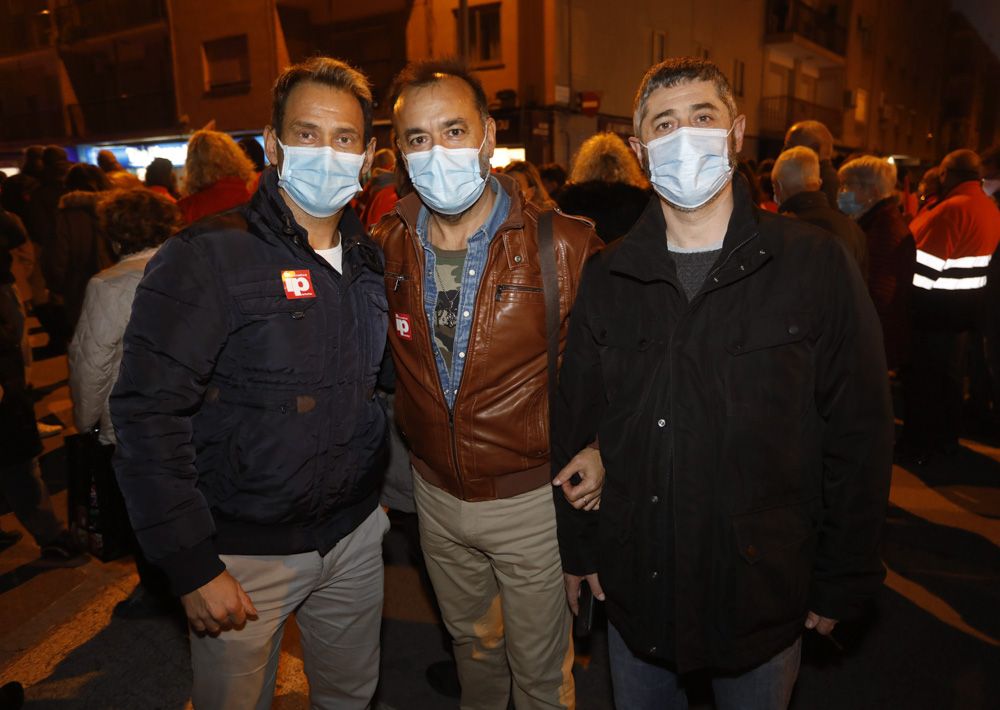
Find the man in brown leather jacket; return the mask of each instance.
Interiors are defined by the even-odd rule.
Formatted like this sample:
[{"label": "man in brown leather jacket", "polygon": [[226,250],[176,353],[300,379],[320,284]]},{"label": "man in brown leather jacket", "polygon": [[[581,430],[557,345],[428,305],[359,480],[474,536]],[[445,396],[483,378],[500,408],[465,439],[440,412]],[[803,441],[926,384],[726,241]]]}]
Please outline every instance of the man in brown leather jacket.
[{"label": "man in brown leather jacket", "polygon": [[[411,450],[416,504],[426,564],[454,647],[462,689],[462,708],[506,708],[512,686],[517,709],[575,707],[570,626],[556,535],[549,448],[546,310],[538,240],[540,210],[524,201],[513,179],[488,172],[497,132],[480,83],[459,65],[427,62],[408,66],[397,78],[392,95],[394,131],[416,192],[405,198],[376,226],[373,236],[385,251],[391,346],[397,373],[396,419]],[[601,245],[589,221],[554,214],[553,229],[561,342],[584,263]]]}]

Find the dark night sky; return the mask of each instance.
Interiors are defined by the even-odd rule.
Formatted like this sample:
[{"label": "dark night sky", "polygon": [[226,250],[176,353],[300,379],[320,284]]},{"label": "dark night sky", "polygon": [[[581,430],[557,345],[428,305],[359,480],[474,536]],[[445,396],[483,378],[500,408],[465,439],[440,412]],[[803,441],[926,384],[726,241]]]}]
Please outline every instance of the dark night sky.
[{"label": "dark night sky", "polygon": [[953,7],[964,14],[979,31],[981,35],[992,49],[995,55],[1000,59],[1000,0],[953,0]]}]

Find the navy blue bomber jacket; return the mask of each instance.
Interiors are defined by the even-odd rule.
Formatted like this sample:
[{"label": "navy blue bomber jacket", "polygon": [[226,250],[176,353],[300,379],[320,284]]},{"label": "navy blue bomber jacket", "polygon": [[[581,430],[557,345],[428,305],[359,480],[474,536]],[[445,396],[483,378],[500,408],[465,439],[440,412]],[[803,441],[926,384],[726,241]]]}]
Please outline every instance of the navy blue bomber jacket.
[{"label": "navy blue bomber jacket", "polygon": [[144,554],[166,571],[177,595],[193,591],[223,572],[220,554],[277,555],[316,551],[323,555],[374,511],[385,452],[386,416],[374,389],[386,346],[387,311],[381,250],[367,237],[353,211],[345,210],[340,227],[344,248],[342,275],[314,251],[278,192],[276,172],[269,168],[250,204],[195,224],[167,241],[150,263],[136,293],[119,377],[110,402],[118,443],[114,467]]}]

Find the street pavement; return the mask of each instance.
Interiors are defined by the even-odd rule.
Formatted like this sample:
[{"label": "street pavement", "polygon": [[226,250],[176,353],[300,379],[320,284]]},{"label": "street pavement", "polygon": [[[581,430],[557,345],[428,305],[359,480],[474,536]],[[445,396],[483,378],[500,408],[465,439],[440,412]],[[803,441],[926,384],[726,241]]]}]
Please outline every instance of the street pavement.
[{"label": "street pavement", "polygon": [[[966,439],[959,454],[909,470],[895,467],[882,551],[887,580],[865,618],[840,625],[834,633],[835,643],[808,633],[804,643],[802,671],[791,706],[797,710],[883,709],[974,710],[1000,706],[1000,447]],[[190,707],[191,672],[185,628],[174,619],[122,620],[110,616],[115,604],[132,594],[138,579],[129,557],[106,563],[95,560],[75,569],[49,569],[37,565],[38,551],[27,534],[20,543],[0,554],[0,685],[16,679],[26,687],[26,708],[172,710]],[[434,602],[422,578],[413,544],[414,521],[398,515],[385,540],[386,579],[381,676],[377,708],[399,710],[452,710],[459,703],[432,690],[424,675],[428,665],[449,658]],[[587,645],[580,647],[575,669],[580,710],[612,709],[605,634],[600,624]],[[73,432],[64,356],[36,362],[32,376],[42,396],[37,405],[38,416],[66,424],[66,435]],[[297,629],[290,622],[283,641],[274,709],[294,710],[309,708]],[[57,511],[66,518],[65,454],[61,436],[45,440],[43,471]],[[688,679],[693,709],[712,708],[707,678]],[[22,529],[0,500],[0,523],[5,530]]]}]

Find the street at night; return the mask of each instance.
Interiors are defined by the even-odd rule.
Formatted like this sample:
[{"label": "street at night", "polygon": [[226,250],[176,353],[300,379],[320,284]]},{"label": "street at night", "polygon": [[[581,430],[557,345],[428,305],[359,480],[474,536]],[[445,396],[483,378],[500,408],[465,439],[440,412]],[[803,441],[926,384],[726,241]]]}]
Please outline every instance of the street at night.
[{"label": "street at night", "polygon": [[[869,616],[837,630],[837,645],[814,636],[805,646],[802,672],[791,707],[803,710],[925,710],[991,708],[1000,688],[1000,480],[1000,443],[966,439],[954,458],[910,470],[895,466],[882,552],[888,575]],[[77,569],[47,569],[39,565],[37,550],[27,539],[0,556],[0,683],[17,680],[26,685],[27,708],[172,710],[189,707],[191,672],[185,626],[180,620],[168,618],[141,620],[111,619],[114,606],[132,593],[138,580],[129,557],[105,563],[94,560]],[[449,659],[434,604],[414,562],[405,524],[395,526],[385,539],[386,586],[379,702],[384,710],[444,710],[458,707],[458,701],[435,692],[424,677],[428,665]],[[580,710],[612,709],[605,633],[599,627],[575,666]],[[295,627],[290,624],[283,642],[274,709],[308,709],[308,694]],[[38,362],[40,389],[48,394],[36,404],[37,413],[48,421],[54,416],[69,424],[65,358],[55,358]],[[47,440],[42,466],[58,512],[65,516],[65,461],[60,437]],[[703,687],[700,698],[692,692],[692,708],[711,708]],[[9,512],[0,518],[3,530],[20,528]]]},{"label": "street at night", "polygon": [[0,710],[994,710],[1000,703],[1000,2],[991,0],[169,0],[0,0]]}]

